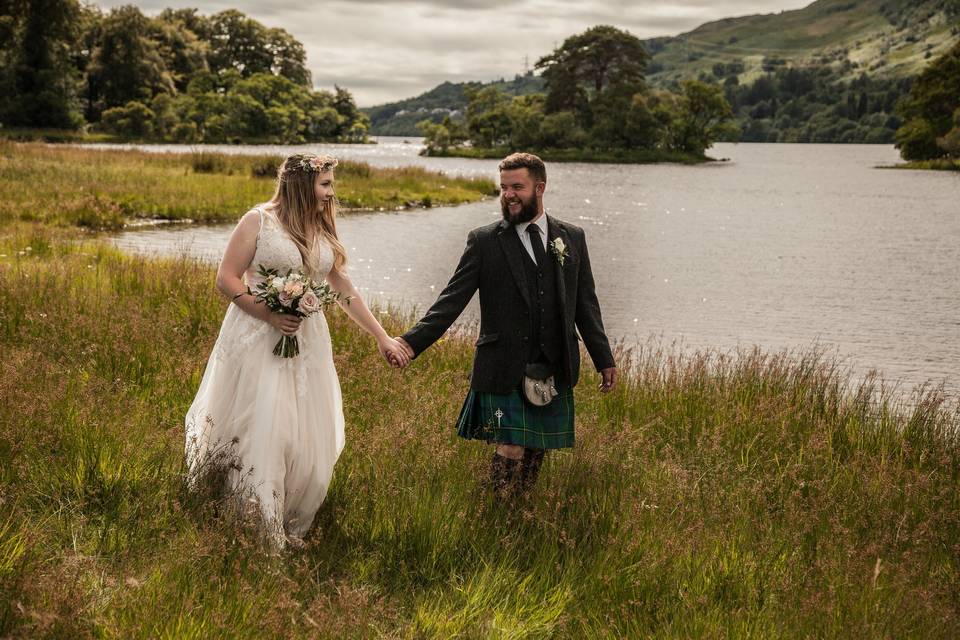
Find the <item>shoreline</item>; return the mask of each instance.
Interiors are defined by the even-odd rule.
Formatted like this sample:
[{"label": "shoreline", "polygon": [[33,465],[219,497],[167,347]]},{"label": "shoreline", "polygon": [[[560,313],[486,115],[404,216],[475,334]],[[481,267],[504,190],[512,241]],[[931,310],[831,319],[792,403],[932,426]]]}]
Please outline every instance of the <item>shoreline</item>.
[{"label": "shoreline", "polygon": [[[530,150],[546,162],[606,164],[674,164],[695,165],[716,162],[725,162],[729,159],[717,159],[707,156],[697,156],[689,153],[648,150],[639,151],[621,150],[595,152],[578,149],[555,149],[551,150]],[[482,159],[502,159],[514,150],[509,148],[452,147],[444,151],[430,151],[425,148],[420,155],[426,157],[448,157]]]},{"label": "shoreline", "polygon": [[877,167],[880,168],[901,169],[912,170],[937,171],[952,172],[960,172],[960,159],[936,159],[934,160],[911,161],[889,166]]},{"label": "shoreline", "polygon": [[[283,156],[276,154],[242,155],[204,151],[188,153],[149,152],[132,149],[88,149],[71,145],[0,142],[0,225],[14,221],[51,223],[98,229],[121,229],[125,223],[139,219],[188,220],[196,222],[235,222],[253,203],[266,201],[273,192],[277,167]],[[394,168],[376,167],[364,162],[345,160],[337,167],[338,196],[344,216],[359,212],[400,211],[416,207],[453,206],[486,200],[497,190],[493,180],[445,174],[416,166]],[[22,189],[25,184],[35,185],[34,189]]]}]

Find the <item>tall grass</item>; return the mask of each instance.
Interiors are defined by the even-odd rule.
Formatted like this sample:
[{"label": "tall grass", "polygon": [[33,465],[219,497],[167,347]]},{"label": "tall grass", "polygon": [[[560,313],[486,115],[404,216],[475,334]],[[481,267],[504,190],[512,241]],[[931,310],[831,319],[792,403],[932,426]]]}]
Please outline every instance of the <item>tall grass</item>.
[{"label": "tall grass", "polygon": [[[131,218],[142,217],[174,220],[219,221],[237,220],[253,203],[263,202],[272,195],[276,170],[283,158],[276,156],[236,156],[206,152],[193,154],[157,154],[135,151],[113,151],[0,141],[0,227],[16,220],[97,228],[118,228]],[[345,211],[387,209],[414,206],[450,205],[476,201],[496,192],[492,180],[448,176],[416,167],[400,168],[373,168],[369,164],[345,161],[337,168],[338,196]]]},{"label": "tall grass", "polygon": [[[196,389],[226,305],[215,293],[211,268],[186,260],[146,261],[89,241],[76,241],[76,233],[19,224],[0,236],[0,441],[0,637],[435,637],[439,638],[710,637],[956,637],[960,630],[960,415],[936,388],[921,388],[910,399],[890,395],[876,379],[855,385],[844,371],[815,352],[684,355],[650,345],[618,351],[627,375],[614,393],[602,396],[591,373],[578,388],[577,447],[548,457],[537,492],[513,509],[495,503],[483,488],[490,450],[455,437],[452,425],[466,388],[472,349],[468,341],[445,339],[401,373],[384,368],[372,343],[338,312],[328,313],[344,398],[348,443],[305,549],[273,554],[213,499],[184,490],[182,418]],[[379,312],[389,331],[398,332],[412,320],[394,310]]]}]

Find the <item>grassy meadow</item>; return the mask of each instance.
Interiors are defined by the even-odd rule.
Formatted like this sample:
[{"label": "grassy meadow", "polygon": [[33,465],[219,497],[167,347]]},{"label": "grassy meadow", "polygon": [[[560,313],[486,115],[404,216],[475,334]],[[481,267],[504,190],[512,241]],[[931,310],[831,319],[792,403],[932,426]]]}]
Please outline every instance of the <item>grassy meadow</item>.
[{"label": "grassy meadow", "polygon": [[[482,487],[491,450],[456,438],[452,424],[467,386],[472,347],[468,340],[444,339],[402,373],[382,366],[373,343],[337,311],[328,312],[347,419],[347,447],[336,468],[333,486],[304,548],[271,554],[250,527],[233,520],[216,497],[184,489],[183,417],[195,392],[227,303],[215,293],[213,268],[187,260],[148,260],[124,255],[72,228],[17,222],[0,227],[0,638],[53,638],[690,638],[954,638],[960,634],[960,416],[936,389],[920,389],[910,398],[891,397],[874,379],[854,386],[847,372],[815,353],[679,355],[650,346],[617,350],[627,375],[613,394],[600,395],[591,371],[578,388],[578,444],[573,450],[548,456],[536,495],[510,509],[494,503]],[[379,312],[389,331],[399,332],[411,319],[389,308]]]},{"label": "grassy meadow", "polygon": [[[137,151],[99,150],[0,140],[0,226],[16,220],[58,225],[74,225],[92,228],[118,228],[135,217],[206,222],[231,221],[240,217],[253,204],[267,200],[272,195],[281,156],[236,156],[214,153],[160,154]],[[365,163],[342,161],[337,169],[338,193],[343,211],[392,209],[411,206],[454,205],[479,200],[496,192],[493,180],[448,176],[416,167],[396,168],[375,168]]]}]

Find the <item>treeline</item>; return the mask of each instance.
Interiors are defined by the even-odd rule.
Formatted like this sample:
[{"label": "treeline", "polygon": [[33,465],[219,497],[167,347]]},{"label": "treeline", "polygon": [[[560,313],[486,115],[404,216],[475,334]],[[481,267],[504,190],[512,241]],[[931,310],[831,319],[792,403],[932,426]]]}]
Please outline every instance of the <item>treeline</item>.
[{"label": "treeline", "polygon": [[577,149],[586,155],[615,151],[678,152],[700,157],[714,141],[737,134],[732,122],[733,112],[720,86],[696,81],[684,82],[677,92],[650,89],[645,82],[645,70],[649,57],[641,41],[629,33],[610,26],[598,26],[569,38],[557,49],[537,62],[546,86],[546,92],[513,97],[493,85],[468,91],[469,100],[464,118],[445,118],[440,124],[425,120],[418,125],[425,136],[428,153],[447,154],[453,148],[466,146],[483,149],[507,147],[516,149],[559,150]]},{"label": "treeline", "polygon": [[761,76],[749,85],[740,85],[736,75],[743,70],[739,63],[717,63],[713,69],[713,77],[723,83],[724,93],[736,114],[741,133],[740,140],[747,142],[828,143],[893,143],[896,130],[902,125],[902,119],[896,112],[897,101],[909,90],[911,79],[875,79],[863,74],[851,82],[838,82],[836,70],[830,66],[778,68]]},{"label": "treeline", "polygon": [[0,40],[7,43],[0,52],[0,124],[7,128],[55,129],[92,129],[124,137],[175,142],[228,142],[249,141],[291,143],[326,140],[365,141],[369,125],[348,91],[338,87],[333,91],[313,91],[303,45],[283,29],[269,28],[233,9],[205,17],[193,9],[166,9],[155,17],[147,17],[135,6],[125,6],[106,12],[75,0],[0,0]]},{"label": "treeline", "polygon": [[907,160],[960,159],[960,41],[952,49],[928,66],[915,81],[909,93],[898,105],[898,112],[905,121],[896,134],[896,142],[903,158]]}]

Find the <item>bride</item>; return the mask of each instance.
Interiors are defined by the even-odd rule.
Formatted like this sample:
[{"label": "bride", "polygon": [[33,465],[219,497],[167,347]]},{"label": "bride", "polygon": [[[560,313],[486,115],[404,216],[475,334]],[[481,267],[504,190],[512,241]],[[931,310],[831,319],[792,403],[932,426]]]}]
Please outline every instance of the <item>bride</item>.
[{"label": "bride", "polygon": [[[334,193],[335,158],[310,154],[289,155],[279,169],[276,190],[270,201],[247,212],[233,231],[217,272],[216,286],[231,301],[194,400],[186,416],[186,459],[192,482],[206,469],[223,464],[226,458],[228,488],[264,523],[269,537],[281,548],[286,541],[299,541],[309,528],[328,491],[334,465],[344,446],[344,422],[340,390],[326,318],[321,312],[305,318],[272,312],[248,293],[262,279],[257,270],[262,266],[283,273],[296,268],[320,283],[324,280],[341,295],[340,306],[355,323],[375,338],[380,352],[394,366],[405,366],[410,360],[401,346],[387,334],[363,302],[345,272],[346,254],[337,236],[335,224],[337,202]],[[281,335],[298,335],[300,355],[289,358],[276,357],[272,350]]]}]

